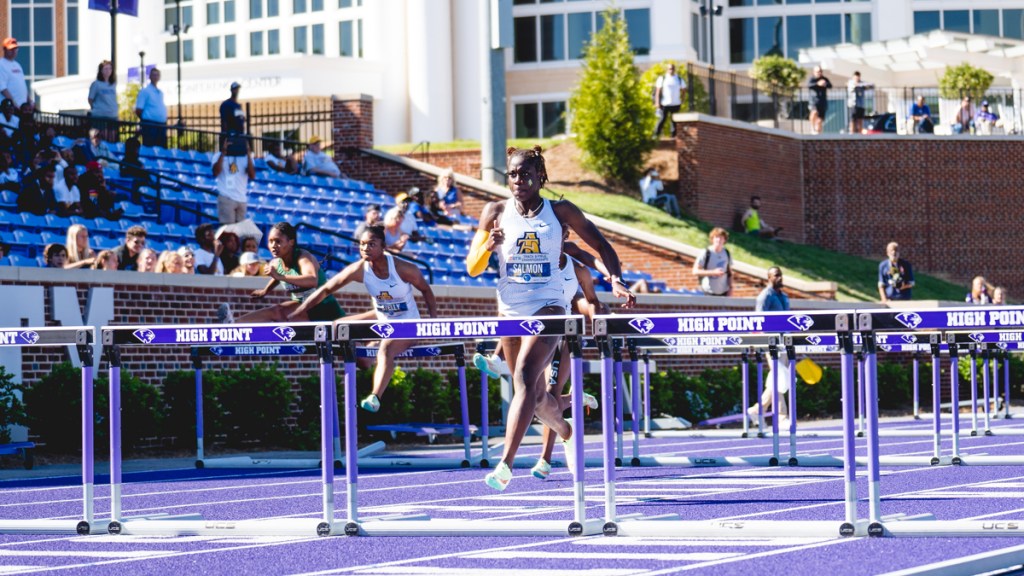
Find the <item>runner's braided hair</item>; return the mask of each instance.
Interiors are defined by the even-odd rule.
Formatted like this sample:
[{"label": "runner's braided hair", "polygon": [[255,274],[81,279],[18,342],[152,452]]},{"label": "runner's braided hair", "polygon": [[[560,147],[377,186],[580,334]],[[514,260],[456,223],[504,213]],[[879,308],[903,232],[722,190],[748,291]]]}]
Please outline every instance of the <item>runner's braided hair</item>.
[{"label": "runner's braided hair", "polygon": [[522,158],[522,165],[533,165],[540,179],[540,186],[544,186],[548,180],[544,158],[542,155],[542,148],[537,144],[533,148],[527,149],[523,149],[512,147],[506,149],[508,162],[517,157]]}]

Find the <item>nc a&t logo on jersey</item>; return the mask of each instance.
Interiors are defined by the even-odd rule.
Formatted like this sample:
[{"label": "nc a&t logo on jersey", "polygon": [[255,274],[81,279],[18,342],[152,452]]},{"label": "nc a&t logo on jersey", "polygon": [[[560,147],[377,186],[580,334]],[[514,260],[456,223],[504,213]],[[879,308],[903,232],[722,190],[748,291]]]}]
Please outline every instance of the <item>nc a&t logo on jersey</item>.
[{"label": "nc a&t logo on jersey", "polygon": [[529,231],[522,234],[524,235],[515,242],[518,249],[519,254],[540,254],[540,241],[536,232]]}]

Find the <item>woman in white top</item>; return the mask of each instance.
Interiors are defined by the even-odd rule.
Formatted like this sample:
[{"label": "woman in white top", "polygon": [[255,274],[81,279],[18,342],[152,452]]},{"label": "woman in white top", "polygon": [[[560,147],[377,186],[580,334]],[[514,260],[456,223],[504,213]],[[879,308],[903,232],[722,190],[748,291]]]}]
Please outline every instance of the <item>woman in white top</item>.
[{"label": "woman in white top", "polygon": [[[417,319],[420,315],[412,289],[416,288],[423,295],[430,317],[437,317],[435,296],[417,265],[396,258],[385,251],[384,228],[380,226],[369,226],[358,239],[361,259],[349,265],[306,298],[292,315],[298,315],[351,282],[362,282],[373,300],[373,313],[349,317],[353,319],[375,318],[382,320]],[[377,355],[371,394],[360,402],[360,407],[371,412],[377,412],[380,407],[380,399],[389,384],[395,368],[395,357],[417,343],[413,340],[382,340]]]},{"label": "woman in white top", "polygon": [[[500,315],[518,317],[563,315],[566,311],[558,272],[563,225],[572,229],[585,242],[597,251],[612,274],[613,294],[624,299],[628,293],[619,279],[621,272],[618,258],[614,250],[596,227],[586,219],[581,210],[569,201],[548,201],[540,196],[540,190],[548,179],[540,146],[532,149],[508,148],[508,184],[512,197],[506,201],[490,202],[483,209],[478,230],[467,258],[467,270],[474,276],[482,273],[492,252],[497,251],[499,261],[498,302]],[[563,417],[559,401],[547,391],[543,375],[556,350],[559,338],[547,336],[501,337],[501,343],[513,376],[514,396],[509,410],[503,455],[495,470],[485,477],[487,485],[497,490],[505,490],[512,477],[511,467],[523,437],[535,416],[562,438],[565,446],[571,450],[572,427]]]}]

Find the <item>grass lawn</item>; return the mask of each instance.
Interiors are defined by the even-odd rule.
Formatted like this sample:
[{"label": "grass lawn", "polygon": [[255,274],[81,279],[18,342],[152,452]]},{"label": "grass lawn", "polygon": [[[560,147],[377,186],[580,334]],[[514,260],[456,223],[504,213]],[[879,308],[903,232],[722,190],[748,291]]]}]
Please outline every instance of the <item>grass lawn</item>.
[{"label": "grass lawn", "polygon": [[[458,140],[447,142],[429,142],[429,151],[438,152],[452,150],[480,149],[480,142],[473,140]],[[508,145],[520,148],[528,148],[538,144],[546,150],[564,140],[564,138],[536,138],[534,139],[508,139]],[[381,151],[396,154],[407,154],[417,147],[418,143],[404,143],[391,145],[380,145],[373,147]],[[421,146],[416,153],[421,153],[425,151]]]},{"label": "grass lawn", "polygon": [[[830,251],[816,247],[784,242],[766,241],[730,232],[729,250],[735,260],[767,268],[772,265],[779,265],[787,275],[809,280],[826,280],[838,283],[837,299],[844,301],[877,301],[877,270],[883,254],[876,261]],[[690,219],[678,220],[658,209],[626,196],[567,190],[545,190],[544,197],[555,198],[561,195],[595,216],[622,223],[667,238],[698,247],[707,246],[707,235],[712,227],[707,223]],[[914,299],[962,300],[968,288],[931,276],[915,273]]]}]

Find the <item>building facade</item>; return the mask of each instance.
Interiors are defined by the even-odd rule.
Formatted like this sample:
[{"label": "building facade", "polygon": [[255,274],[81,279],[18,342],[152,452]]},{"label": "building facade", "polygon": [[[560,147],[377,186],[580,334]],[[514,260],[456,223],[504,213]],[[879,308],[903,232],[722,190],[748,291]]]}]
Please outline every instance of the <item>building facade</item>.
[{"label": "building facade", "polygon": [[[287,100],[300,97],[363,93],[375,98],[375,142],[386,143],[479,139],[481,109],[479,0],[143,0],[137,18],[121,16],[118,21],[118,76],[122,81],[142,65],[156,64],[164,70],[162,87],[171,106],[177,102],[177,59],[181,50],[182,103],[215,102],[226,98],[231,81],[242,83],[242,100]],[[640,68],[664,59],[713,63],[719,68],[745,70],[756,57],[774,52],[796,59],[800,50],[844,43],[860,44],[890,40],[938,29],[1018,39],[1024,38],[1024,0],[717,0],[720,14],[710,0],[616,0],[630,28],[631,42]],[[505,52],[506,105],[509,137],[551,136],[565,132],[566,103],[578,77],[584,45],[599,26],[608,0],[511,0],[513,46]],[[17,36],[22,46],[20,58],[45,110],[82,110],[88,107],[85,96],[99,61],[109,58],[110,19],[107,13],[87,9],[87,0],[0,0],[0,34]]]}]

